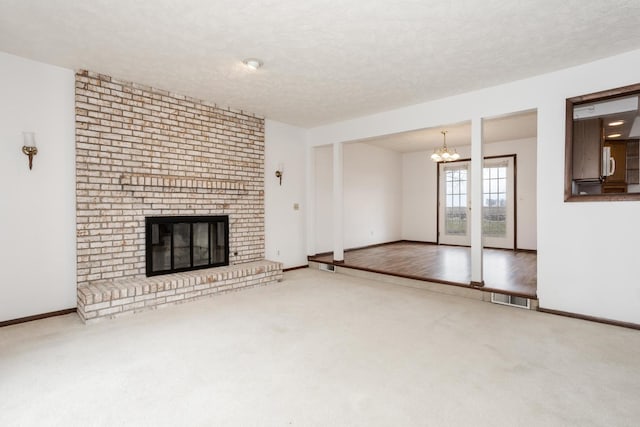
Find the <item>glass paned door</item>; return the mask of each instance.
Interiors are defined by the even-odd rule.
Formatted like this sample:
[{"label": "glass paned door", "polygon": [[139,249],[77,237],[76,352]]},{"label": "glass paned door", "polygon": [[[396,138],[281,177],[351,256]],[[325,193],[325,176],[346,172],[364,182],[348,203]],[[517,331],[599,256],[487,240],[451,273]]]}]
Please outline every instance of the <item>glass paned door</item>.
[{"label": "glass paned door", "polygon": [[483,246],[490,247],[514,249],[514,230],[515,226],[514,213],[514,157],[504,157],[493,159],[486,159],[483,170],[483,204],[482,208]]},{"label": "glass paned door", "polygon": [[469,176],[469,168],[470,162],[443,163],[439,164],[440,172],[439,229],[440,233],[439,238],[439,243],[455,245],[470,245],[470,231],[469,212],[470,204],[469,191],[470,187]]},{"label": "glass paned door", "polygon": [[[482,219],[483,247],[514,249],[515,241],[515,200],[514,157],[510,156],[484,160],[482,186],[483,190],[482,201]],[[444,244],[470,246],[470,231],[471,227],[470,218],[471,207],[470,190],[470,161],[465,161],[450,163],[439,163],[439,222],[438,226],[439,234],[439,243]]]}]

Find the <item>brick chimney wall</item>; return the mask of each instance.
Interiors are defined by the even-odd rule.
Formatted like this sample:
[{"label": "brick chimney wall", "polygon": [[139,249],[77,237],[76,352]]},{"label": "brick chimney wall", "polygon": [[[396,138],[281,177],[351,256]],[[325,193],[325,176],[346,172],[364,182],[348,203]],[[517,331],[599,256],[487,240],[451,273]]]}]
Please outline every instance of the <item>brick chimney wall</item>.
[{"label": "brick chimney wall", "polygon": [[145,217],[163,215],[230,215],[230,265],[264,259],[264,119],[251,114],[180,95],[86,71],[76,73],[76,182],[77,224],[77,275],[78,285],[98,280],[131,277],[143,277],[145,273]]}]

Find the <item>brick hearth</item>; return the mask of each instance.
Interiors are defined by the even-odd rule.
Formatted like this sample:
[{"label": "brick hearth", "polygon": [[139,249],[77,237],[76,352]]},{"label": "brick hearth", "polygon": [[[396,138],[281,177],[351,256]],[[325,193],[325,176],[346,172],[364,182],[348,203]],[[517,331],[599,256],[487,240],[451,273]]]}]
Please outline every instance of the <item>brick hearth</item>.
[{"label": "brick hearth", "polygon": [[98,320],[155,309],[190,301],[213,295],[250,287],[274,283],[282,280],[282,264],[265,260],[249,263],[146,278],[98,281],[78,287],[78,312],[84,323],[92,323]]}]

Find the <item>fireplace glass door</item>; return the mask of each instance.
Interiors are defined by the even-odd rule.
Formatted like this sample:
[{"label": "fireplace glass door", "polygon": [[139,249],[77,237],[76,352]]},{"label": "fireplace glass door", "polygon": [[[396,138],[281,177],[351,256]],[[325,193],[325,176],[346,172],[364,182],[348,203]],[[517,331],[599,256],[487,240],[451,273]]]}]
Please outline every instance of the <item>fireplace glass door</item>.
[{"label": "fireplace glass door", "polygon": [[146,272],[147,276],[172,273],[225,265],[229,264],[228,229],[228,216],[187,217],[181,216],[177,217],[146,217]]}]

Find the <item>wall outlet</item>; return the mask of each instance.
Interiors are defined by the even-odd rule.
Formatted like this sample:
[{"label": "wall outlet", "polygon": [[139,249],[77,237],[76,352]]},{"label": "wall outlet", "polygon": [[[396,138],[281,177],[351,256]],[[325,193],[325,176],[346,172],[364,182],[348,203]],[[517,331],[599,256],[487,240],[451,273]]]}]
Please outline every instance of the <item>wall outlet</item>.
[{"label": "wall outlet", "polygon": [[294,203],[293,205],[293,209],[295,210],[299,210],[299,203]]},{"label": "wall outlet", "polygon": [[277,256],[280,256],[280,251],[278,248],[276,252]]}]

